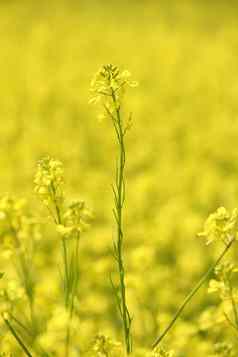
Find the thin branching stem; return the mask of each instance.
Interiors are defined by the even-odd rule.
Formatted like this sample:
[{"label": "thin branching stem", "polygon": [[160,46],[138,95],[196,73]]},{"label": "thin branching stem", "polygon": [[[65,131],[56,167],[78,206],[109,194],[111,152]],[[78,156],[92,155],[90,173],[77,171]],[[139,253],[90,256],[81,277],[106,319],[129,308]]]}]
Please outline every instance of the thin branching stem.
[{"label": "thin branching stem", "polygon": [[[61,239],[62,243],[63,254],[64,268],[64,287],[65,301],[65,305],[66,309],[68,309],[69,301],[70,298],[69,277],[68,254],[67,246],[66,244],[66,240],[64,237]],[[52,199],[54,203],[55,207],[56,215],[56,223],[60,225],[62,224],[62,221],[60,208],[57,202],[56,195],[56,189],[54,183],[51,184],[52,194]],[[69,353],[70,335],[70,325],[68,324],[66,333],[65,344],[65,357],[68,357]]]},{"label": "thin branching stem", "polygon": [[225,318],[229,325],[230,326],[236,331],[237,334],[238,332],[238,328],[236,326],[231,320],[225,311],[224,310],[223,314]]},{"label": "thin branching stem", "polygon": [[113,187],[113,192],[115,205],[113,212],[115,219],[117,227],[117,240],[114,246],[114,255],[116,256],[116,260],[118,268],[119,276],[119,295],[115,292],[120,314],[122,319],[126,351],[129,355],[132,351],[131,324],[132,320],[127,306],[126,296],[125,273],[123,254],[124,233],[123,226],[123,210],[125,199],[125,179],[124,172],[126,160],[125,144],[124,139],[124,129],[119,106],[116,97],[115,93],[112,88],[112,101],[114,106],[115,112],[115,116],[111,115],[118,143],[119,149],[119,156],[117,168],[116,173],[116,181]]},{"label": "thin branching stem", "polygon": [[75,299],[77,294],[79,278],[79,247],[80,235],[81,234],[77,233],[75,239],[75,245],[74,250],[72,254],[72,270],[71,268],[72,273],[70,289],[69,314],[69,318],[66,335],[66,351],[65,355],[67,356],[69,355],[69,351],[71,336],[71,323],[74,316],[75,308]]},{"label": "thin branching stem", "polygon": [[[64,280],[65,299],[65,304],[67,307],[68,303],[68,284],[69,280],[68,265],[68,259],[67,248],[65,238],[62,238],[63,257],[64,263],[65,281]],[[54,202],[56,214],[56,223],[60,225],[62,224],[62,221],[60,208],[57,202],[56,195],[56,189],[54,184],[52,181],[51,185],[52,193],[52,201]]]},{"label": "thin branching stem", "polygon": [[215,262],[206,272],[195,286],[187,296],[183,302],[178,309],[171,321],[162,333],[155,341],[152,346],[152,348],[153,348],[157,347],[169,332],[171,329],[183,312],[188,303],[190,302],[193,297],[201,287],[207,280],[214,270],[215,268],[221,261],[228,251],[232,245],[235,239],[233,237],[226,246],[218,258]]},{"label": "thin branching stem", "polygon": [[33,356],[28,349],[22,340],[18,335],[14,328],[9,321],[9,320],[3,317],[5,323],[8,328],[13,336],[16,340],[19,345],[24,352],[26,356],[30,357],[34,357]]}]

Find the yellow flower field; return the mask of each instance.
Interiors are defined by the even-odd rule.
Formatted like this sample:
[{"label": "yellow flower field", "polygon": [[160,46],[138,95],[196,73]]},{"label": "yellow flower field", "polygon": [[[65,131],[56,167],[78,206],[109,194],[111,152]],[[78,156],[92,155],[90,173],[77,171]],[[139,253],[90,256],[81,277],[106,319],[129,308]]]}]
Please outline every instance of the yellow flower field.
[{"label": "yellow flower field", "polygon": [[238,208],[238,6],[235,1],[171,0],[104,1],[94,0],[56,1],[6,0],[0,2],[0,119],[0,356],[78,357],[238,357],[238,307],[237,252]]}]

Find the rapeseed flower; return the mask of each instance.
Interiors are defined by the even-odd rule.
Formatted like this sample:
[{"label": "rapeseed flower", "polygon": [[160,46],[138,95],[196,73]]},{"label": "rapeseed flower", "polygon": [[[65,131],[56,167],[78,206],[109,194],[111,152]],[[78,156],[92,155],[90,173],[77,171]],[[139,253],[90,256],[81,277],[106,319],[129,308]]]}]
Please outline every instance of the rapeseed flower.
[{"label": "rapeseed flower", "polygon": [[206,221],[204,227],[204,231],[198,234],[198,236],[207,238],[207,245],[215,241],[219,240],[226,244],[227,244],[233,239],[237,237],[238,227],[238,210],[234,209],[231,214],[223,207],[219,207],[216,212],[211,214]]}]

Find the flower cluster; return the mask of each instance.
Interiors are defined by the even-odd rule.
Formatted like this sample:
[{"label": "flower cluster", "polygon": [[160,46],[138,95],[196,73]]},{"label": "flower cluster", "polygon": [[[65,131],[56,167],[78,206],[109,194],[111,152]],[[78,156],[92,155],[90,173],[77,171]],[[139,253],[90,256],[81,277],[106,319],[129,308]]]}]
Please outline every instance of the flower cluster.
[{"label": "flower cluster", "polygon": [[209,287],[208,292],[211,293],[218,293],[221,299],[224,300],[230,299],[231,291],[231,287],[233,291],[233,295],[235,293],[234,289],[232,287],[232,278],[233,274],[238,272],[238,268],[233,265],[233,264],[227,262],[217,266],[215,270],[215,275],[216,279],[211,279],[209,283]]},{"label": "flower cluster", "polygon": [[94,356],[97,357],[105,357],[109,356],[114,357],[122,356],[122,347],[120,343],[118,342],[113,340],[107,336],[100,334],[96,336],[93,346],[92,351],[94,352]]},{"label": "flower cluster", "polygon": [[227,244],[233,239],[237,236],[238,226],[238,210],[234,209],[231,214],[223,207],[219,207],[217,211],[209,216],[205,223],[204,230],[202,233],[198,233],[200,237],[205,237],[207,240],[207,244],[208,244],[214,241],[220,240],[224,243]]},{"label": "flower cluster", "polygon": [[82,201],[75,201],[71,203],[66,211],[63,215],[63,224],[59,224],[57,227],[57,231],[64,237],[71,237],[75,234],[79,234],[88,227],[91,217],[91,215],[89,211],[86,207],[84,202]]},{"label": "flower cluster", "polygon": [[127,87],[137,87],[137,82],[131,80],[131,74],[128,70],[121,71],[118,67],[111,64],[103,66],[96,74],[91,83],[91,98],[89,102],[94,104],[98,103],[102,104],[105,110],[105,114],[109,114],[112,116],[115,110],[119,109],[123,95]]},{"label": "flower cluster", "polygon": [[[56,305],[52,312],[52,316],[47,322],[46,328],[44,332],[39,336],[38,341],[43,348],[48,351],[55,355],[60,355],[64,349],[65,345],[65,331],[67,331],[67,327],[70,321],[71,323],[71,339],[76,334],[79,328],[79,320],[75,315],[74,318],[70,320],[69,313],[64,307],[60,305]],[[71,353],[71,348],[70,351]]]},{"label": "flower cluster", "polygon": [[34,218],[30,216],[26,213],[26,201],[23,199],[19,199],[12,197],[8,195],[4,195],[0,200],[0,232],[1,244],[3,245],[4,249],[1,254],[6,253],[6,255],[15,248],[22,248],[23,250],[24,245],[30,246],[28,239],[31,240],[39,240],[41,237],[39,226]]},{"label": "flower cluster", "polygon": [[172,351],[167,351],[162,347],[158,347],[149,355],[152,357],[172,357],[174,356],[174,352]]},{"label": "flower cluster", "polygon": [[22,299],[25,298],[25,292],[19,281],[15,280],[11,279],[13,280],[7,280],[4,285],[4,288],[0,290],[1,306],[1,310],[3,310],[3,306],[5,306],[5,311],[7,310],[6,306],[9,306],[9,309],[13,304],[17,305],[16,304],[17,301]]},{"label": "flower cluster", "polygon": [[221,343],[216,343],[214,347],[215,353],[212,357],[234,357],[233,348],[232,344],[231,344],[224,342],[219,342]]},{"label": "flower cluster", "polygon": [[35,191],[39,196],[44,204],[50,209],[60,206],[64,200],[64,193],[63,188],[64,184],[63,167],[61,162],[48,156],[41,159],[38,163],[38,168],[35,177],[34,181],[35,185]]},{"label": "flower cluster", "polygon": [[11,234],[20,230],[22,223],[23,211],[26,204],[25,200],[20,199],[16,199],[8,195],[4,195],[0,200],[0,232],[1,236],[4,236],[8,234]]}]

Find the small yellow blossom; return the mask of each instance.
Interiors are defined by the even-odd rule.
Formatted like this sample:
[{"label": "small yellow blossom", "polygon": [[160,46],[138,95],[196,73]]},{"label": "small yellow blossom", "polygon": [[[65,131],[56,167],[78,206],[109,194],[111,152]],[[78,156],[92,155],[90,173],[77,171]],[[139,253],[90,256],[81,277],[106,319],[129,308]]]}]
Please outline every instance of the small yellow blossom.
[{"label": "small yellow blossom", "polygon": [[40,197],[44,204],[49,207],[52,203],[57,204],[61,204],[64,199],[63,185],[64,183],[63,168],[62,163],[58,160],[51,158],[48,156],[42,159],[38,162],[38,166],[34,181],[35,185],[35,191]]},{"label": "small yellow blossom", "polygon": [[234,209],[231,214],[223,207],[219,207],[217,211],[209,216],[205,223],[204,230],[203,232],[198,234],[199,237],[205,237],[207,240],[207,245],[214,241],[219,240],[223,241],[225,244],[229,243],[231,239],[233,239],[237,236],[238,226],[238,210]]},{"label": "small yellow blossom", "polygon": [[172,357],[174,356],[174,352],[172,351],[167,351],[163,348],[165,347],[158,347],[155,349],[149,354],[148,353],[148,357]]},{"label": "small yellow blossom", "polygon": [[105,357],[109,356],[114,357],[122,357],[122,346],[119,342],[112,340],[110,337],[100,334],[96,336],[93,346],[92,351],[94,352],[94,356],[97,357]]},{"label": "small yellow blossom", "polygon": [[116,66],[111,64],[103,66],[96,74],[91,83],[91,88],[90,90],[91,94],[91,98],[89,103],[95,104],[99,103],[103,105],[105,112],[98,117],[102,118],[108,115],[113,116],[114,112],[120,107],[122,98],[125,91],[127,87],[135,87],[138,85],[136,81],[131,80],[131,76],[130,72],[126,70],[122,71]]}]

